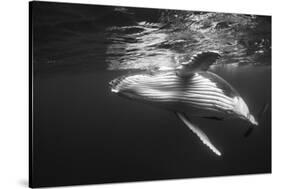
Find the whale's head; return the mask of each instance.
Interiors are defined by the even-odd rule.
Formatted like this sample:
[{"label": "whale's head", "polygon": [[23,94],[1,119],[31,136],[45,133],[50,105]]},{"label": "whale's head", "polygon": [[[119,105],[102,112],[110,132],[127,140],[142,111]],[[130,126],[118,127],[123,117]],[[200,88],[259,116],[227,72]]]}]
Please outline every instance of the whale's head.
[{"label": "whale's head", "polygon": [[165,106],[171,103],[171,102],[180,101],[180,99],[184,97],[182,93],[185,87],[185,86],[181,84],[177,75],[173,72],[160,72],[156,74],[153,74],[145,72],[143,73],[133,74],[122,76],[113,80],[109,83],[111,92],[120,96],[134,100],[141,101],[146,103],[155,104],[155,103],[162,106]]},{"label": "whale's head", "polygon": [[124,77],[118,77],[120,78],[113,79],[113,80],[109,82],[111,92],[113,93],[117,93],[116,94],[120,93],[120,89],[121,91],[123,87],[119,85],[122,85],[122,82],[121,82],[123,78]]},{"label": "whale's head", "polygon": [[239,96],[235,96],[237,97],[234,97],[234,106],[233,110],[236,115],[242,119],[246,120],[247,121],[253,125],[258,125],[258,123],[254,117],[250,112],[248,107],[244,100]]},{"label": "whale's head", "polygon": [[135,99],[135,100],[139,98],[139,95],[137,93],[137,89],[133,86],[135,86],[134,83],[127,79],[127,76],[121,76],[121,77],[114,79],[109,83],[111,92],[120,96],[128,98]]}]

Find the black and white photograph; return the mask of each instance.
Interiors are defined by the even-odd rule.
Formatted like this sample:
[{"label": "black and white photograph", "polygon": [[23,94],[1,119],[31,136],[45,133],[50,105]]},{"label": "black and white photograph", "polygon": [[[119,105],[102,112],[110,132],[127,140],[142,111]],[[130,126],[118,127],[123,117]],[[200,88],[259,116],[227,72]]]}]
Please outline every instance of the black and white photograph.
[{"label": "black and white photograph", "polygon": [[29,187],[45,187],[176,179],[271,173],[272,169],[272,126],[272,68],[272,23],[270,15],[164,9],[70,3],[31,1],[29,5],[29,79],[30,87],[29,164]]}]

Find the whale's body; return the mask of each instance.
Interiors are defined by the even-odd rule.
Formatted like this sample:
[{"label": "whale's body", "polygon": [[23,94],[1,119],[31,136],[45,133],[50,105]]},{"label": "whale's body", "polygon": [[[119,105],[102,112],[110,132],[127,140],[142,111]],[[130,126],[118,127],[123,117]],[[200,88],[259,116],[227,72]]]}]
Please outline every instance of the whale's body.
[{"label": "whale's body", "polygon": [[185,78],[179,77],[174,71],[170,71],[166,72],[162,72],[151,74],[138,74],[119,78],[113,81],[111,91],[132,99],[146,102],[177,112],[183,112],[188,115],[195,116],[207,117],[228,118],[245,115],[245,119],[249,111],[243,100],[236,90],[220,77],[213,73],[209,72],[197,72]]},{"label": "whale's body", "polygon": [[151,73],[143,73],[125,76],[116,79],[111,82],[111,91],[127,98],[143,102],[163,108],[167,109],[176,113],[179,118],[217,155],[221,155],[221,154],[210,141],[205,133],[192,123],[186,115],[191,116],[196,116],[208,118],[224,119],[233,118],[240,118],[246,120],[252,124],[257,126],[257,123],[252,115],[249,111],[249,109],[245,102],[236,90],[227,82],[219,76],[211,72],[199,70],[197,69],[195,73],[191,70],[178,72],[174,70],[168,71],[159,71]]}]

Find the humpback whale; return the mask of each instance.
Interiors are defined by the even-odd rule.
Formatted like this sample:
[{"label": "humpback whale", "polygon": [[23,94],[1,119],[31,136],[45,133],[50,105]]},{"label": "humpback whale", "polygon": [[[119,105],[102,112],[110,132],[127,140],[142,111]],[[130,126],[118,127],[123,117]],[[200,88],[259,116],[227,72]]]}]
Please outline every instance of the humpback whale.
[{"label": "humpback whale", "polygon": [[165,69],[152,72],[147,72],[130,75],[126,75],[115,79],[110,82],[112,92],[124,97],[160,107],[168,110],[174,112],[181,121],[213,152],[220,157],[222,154],[214,145],[205,133],[197,125],[193,124],[189,117],[193,116],[205,118],[211,118],[221,120],[232,118],[242,119],[253,125],[258,125],[256,120],[249,110],[248,106],[238,92],[225,80],[216,74],[209,71],[210,66],[214,64],[217,59],[221,57],[219,53],[214,51],[208,51],[199,53],[191,57],[189,61],[183,62],[177,67],[171,70]]}]

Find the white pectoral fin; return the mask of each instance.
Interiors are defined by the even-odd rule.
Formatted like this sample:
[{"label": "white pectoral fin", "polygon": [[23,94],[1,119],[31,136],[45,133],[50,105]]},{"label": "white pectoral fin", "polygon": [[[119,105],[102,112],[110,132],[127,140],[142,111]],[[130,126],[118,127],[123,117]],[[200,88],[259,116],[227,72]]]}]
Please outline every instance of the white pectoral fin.
[{"label": "white pectoral fin", "polygon": [[213,145],[205,133],[197,126],[190,122],[188,118],[182,113],[176,112],[176,114],[183,123],[194,133],[195,133],[204,144],[209,147],[209,149],[215,153],[216,155],[220,156],[222,155],[220,151]]}]

